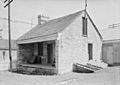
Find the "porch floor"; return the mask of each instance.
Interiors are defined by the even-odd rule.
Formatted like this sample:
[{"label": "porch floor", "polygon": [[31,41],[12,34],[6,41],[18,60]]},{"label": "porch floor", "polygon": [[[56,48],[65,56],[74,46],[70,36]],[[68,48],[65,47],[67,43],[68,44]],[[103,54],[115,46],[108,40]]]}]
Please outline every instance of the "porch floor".
[{"label": "porch floor", "polygon": [[55,67],[50,66],[52,65],[47,65],[35,64],[20,64],[20,66],[22,66],[32,68],[37,68],[50,69],[55,69]]}]

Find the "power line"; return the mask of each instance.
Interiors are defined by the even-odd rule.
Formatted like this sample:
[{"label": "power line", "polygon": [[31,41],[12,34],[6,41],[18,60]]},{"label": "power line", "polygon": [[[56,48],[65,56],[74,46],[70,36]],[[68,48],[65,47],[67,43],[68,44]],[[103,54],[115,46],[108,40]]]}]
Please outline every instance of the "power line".
[{"label": "power line", "polygon": [[[12,23],[21,23],[25,24],[36,25],[36,24],[23,21],[15,20],[10,20]],[[7,18],[0,17],[1,20],[9,20]]]},{"label": "power line", "polygon": [[120,23],[118,23],[114,24],[108,25],[108,28],[104,29],[99,30],[101,31],[108,30],[118,28],[120,28]]},{"label": "power line", "polygon": [[[36,25],[38,24],[34,24],[32,19],[31,23],[29,22],[22,21],[18,20],[12,20],[10,19],[11,22],[14,23],[20,23],[32,25]],[[49,17],[42,15],[41,14],[41,18],[43,18],[45,18],[41,20],[41,22],[47,22],[47,20],[43,20],[46,18],[47,19],[49,19]],[[1,20],[9,20],[7,18],[0,17]]]},{"label": "power line", "polygon": [[108,24],[108,28],[113,28],[120,27],[120,23],[115,24],[109,25]]}]

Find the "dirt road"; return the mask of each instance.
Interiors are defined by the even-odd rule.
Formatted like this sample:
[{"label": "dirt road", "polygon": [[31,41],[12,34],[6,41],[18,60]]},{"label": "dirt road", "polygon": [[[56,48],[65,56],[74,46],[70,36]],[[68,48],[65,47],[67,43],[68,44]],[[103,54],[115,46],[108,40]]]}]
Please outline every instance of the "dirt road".
[{"label": "dirt road", "polygon": [[116,66],[118,67],[109,67],[105,69],[99,71],[95,73],[86,73],[88,74],[82,73],[74,73],[72,72],[59,75],[49,76],[33,75],[26,75],[13,73],[6,71],[0,71],[0,85],[120,85],[120,67]]}]

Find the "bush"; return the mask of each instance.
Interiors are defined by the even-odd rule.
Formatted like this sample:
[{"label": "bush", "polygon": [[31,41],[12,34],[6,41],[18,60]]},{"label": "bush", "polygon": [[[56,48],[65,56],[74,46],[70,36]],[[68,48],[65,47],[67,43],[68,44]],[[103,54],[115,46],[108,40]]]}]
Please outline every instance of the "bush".
[{"label": "bush", "polygon": [[54,75],[55,74],[54,70],[45,69],[39,68],[37,68],[30,74],[35,75]]}]

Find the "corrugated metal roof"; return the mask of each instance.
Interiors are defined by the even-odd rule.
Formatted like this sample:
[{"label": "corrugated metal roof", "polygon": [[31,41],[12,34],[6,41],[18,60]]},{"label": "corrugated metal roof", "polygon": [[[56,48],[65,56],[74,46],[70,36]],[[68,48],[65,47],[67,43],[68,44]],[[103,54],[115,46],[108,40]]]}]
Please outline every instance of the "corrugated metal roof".
[{"label": "corrugated metal roof", "polygon": [[110,28],[103,30],[100,31],[103,37],[104,42],[105,41],[110,40],[116,40],[120,39],[120,27],[116,27],[118,28]]},{"label": "corrugated metal roof", "polygon": [[[0,39],[0,50],[8,50],[9,48],[9,41],[6,39]],[[13,50],[17,49],[17,45],[15,40],[11,40],[11,49],[15,49]]]},{"label": "corrugated metal roof", "polygon": [[41,25],[38,25],[33,28],[18,39],[19,42],[19,40],[23,40],[39,37],[44,37],[44,36],[53,34],[58,33],[60,32],[72,23],[75,18],[83,12],[83,10],[78,12],[77,12],[73,14],[71,14],[66,16],[51,20]]}]

